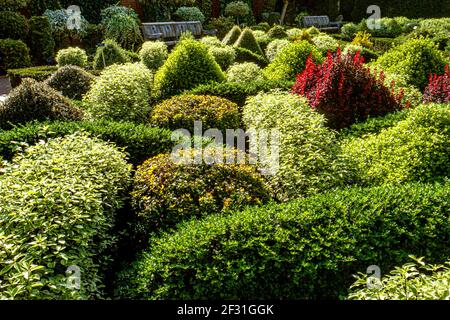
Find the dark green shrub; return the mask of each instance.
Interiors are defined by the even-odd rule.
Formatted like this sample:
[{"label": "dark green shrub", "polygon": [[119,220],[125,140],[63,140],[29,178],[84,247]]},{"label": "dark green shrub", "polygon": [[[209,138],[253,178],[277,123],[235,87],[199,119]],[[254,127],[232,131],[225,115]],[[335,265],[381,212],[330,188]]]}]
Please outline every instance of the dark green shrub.
[{"label": "dark green shrub", "polygon": [[29,54],[30,50],[23,41],[19,40],[5,39],[0,39],[0,73],[3,73],[12,68],[18,68],[27,67],[31,65],[31,59]]},{"label": "dark green shrub", "polygon": [[217,18],[211,17],[205,25],[204,23],[204,29],[209,30],[216,30],[216,35],[219,39],[223,39],[228,32],[233,28],[234,24],[234,19],[230,17],[227,17],[221,16]]},{"label": "dark green shrub", "polygon": [[389,113],[384,116],[380,117],[369,118],[363,122],[356,123],[347,128],[345,128],[339,131],[339,135],[344,138],[360,138],[366,135],[371,134],[378,134],[383,130],[395,126],[399,122],[406,119],[411,109],[405,109],[393,113]]},{"label": "dark green shrub", "polygon": [[387,72],[404,75],[409,78],[408,83],[422,89],[428,84],[428,78],[430,74],[443,74],[446,64],[448,64],[442,52],[439,51],[431,40],[427,39],[412,39],[399,46],[393,48],[380,57],[375,63],[380,66]]},{"label": "dark green shrub", "polygon": [[83,49],[76,47],[70,47],[68,48],[62,49],[57,52],[56,58],[56,62],[57,62],[59,67],[61,67],[67,65],[72,65],[82,67],[86,67],[88,58],[86,53]]},{"label": "dark green shrub", "polygon": [[225,76],[220,67],[208,51],[208,47],[202,43],[194,40],[186,39],[188,40],[181,41],[169,55],[163,66],[159,69],[155,75],[154,89],[154,93],[157,98],[167,98],[173,95],[180,93],[185,90],[191,89],[201,84],[216,81],[220,82],[225,80]]},{"label": "dark green shrub", "polygon": [[82,96],[90,89],[92,81],[94,80],[94,76],[87,72],[83,69],[79,67],[71,65],[68,65],[58,69],[52,76],[46,80],[46,84],[60,92],[65,96],[71,99],[81,100]]},{"label": "dark green shrub", "polygon": [[97,49],[97,45],[101,43],[103,40],[104,35],[103,34],[103,29],[101,25],[92,24],[88,24],[85,29],[85,32],[82,34],[81,39],[81,44],[82,46],[86,51],[89,55],[94,55]]},{"label": "dark green shrub", "polygon": [[[111,262],[111,251],[117,240],[113,232],[116,212],[123,204],[124,190],[128,185],[131,166],[126,163],[126,155],[114,147],[96,138],[91,138],[84,134],[76,134],[63,138],[59,138],[28,148],[24,153],[19,155],[5,168],[6,174],[0,177],[0,223],[2,230],[2,245],[0,249],[0,298],[5,299],[87,299],[99,298],[103,295],[105,276]],[[68,288],[66,270],[73,265],[80,267],[82,276],[79,290]]]},{"label": "dark green shrub", "polygon": [[18,12],[6,11],[0,11],[0,38],[3,39],[8,39],[6,38],[17,40],[26,40],[27,35],[28,31],[28,24],[25,17]]},{"label": "dark green shrub", "polygon": [[172,140],[170,131],[163,129],[155,128],[142,124],[137,124],[130,122],[116,122],[102,119],[91,121],[64,121],[42,122],[31,122],[7,131],[0,132],[0,156],[7,160],[11,160],[14,155],[20,150],[20,146],[25,145],[33,145],[37,143],[41,140],[69,135],[79,131],[85,131],[105,141],[109,141],[114,143],[129,154],[129,161],[134,165],[141,164],[144,160],[162,153],[170,152],[175,143]]},{"label": "dark green shrub", "polygon": [[287,33],[286,32],[283,27],[279,25],[275,25],[267,32],[268,36],[273,39],[283,39],[288,37]]},{"label": "dark green shrub", "polygon": [[215,215],[181,225],[176,231],[151,239],[148,249],[132,266],[120,274],[116,294],[121,298],[144,299],[302,299],[337,299],[346,297],[350,285],[354,280],[352,275],[376,263],[384,271],[407,261],[409,254],[426,257],[430,262],[442,262],[450,256],[448,244],[450,231],[448,222],[450,209],[449,203],[450,191],[448,182],[444,185],[407,184],[398,187],[354,188],[330,192],[325,194],[280,205],[271,205],[258,208],[249,208],[241,212],[225,216]]},{"label": "dark green shrub", "polygon": [[[278,200],[283,201],[310,195],[327,190],[333,187],[343,184],[347,172],[346,163],[338,157],[340,151],[337,145],[337,140],[335,134],[325,126],[325,118],[317,112],[311,112],[311,108],[306,99],[289,93],[277,92],[261,93],[248,99],[243,109],[243,120],[247,129],[266,130],[277,129],[279,133],[278,145],[277,171],[272,175],[268,175],[267,178],[275,193]],[[264,169],[273,166],[269,159],[262,159],[259,167]]]},{"label": "dark green shrub", "polygon": [[247,28],[245,28],[242,32],[239,37],[234,44],[235,49],[236,48],[243,48],[249,50],[254,53],[261,56],[264,56],[264,54],[258,43],[255,38],[251,29]]},{"label": "dark green shrub", "polygon": [[260,30],[266,32],[270,30],[271,28],[269,24],[270,23],[264,22],[260,22],[262,23],[258,23],[258,24],[251,27],[252,30]]},{"label": "dark green shrub", "polygon": [[30,29],[28,37],[28,44],[30,48],[32,57],[35,65],[42,65],[49,64],[52,62],[54,54],[55,42],[53,38],[52,33],[51,27],[47,17],[43,16],[32,16],[29,21],[29,27]]},{"label": "dark green shrub", "polygon": [[223,44],[233,46],[239,38],[242,32],[241,28],[238,26],[234,26],[225,36],[222,41]]},{"label": "dark green shrub", "polygon": [[272,63],[268,65],[264,72],[267,79],[274,80],[287,80],[294,81],[297,74],[301,73],[304,69],[308,58],[310,55],[314,62],[319,63],[323,61],[322,55],[314,45],[309,43],[306,41],[302,41],[290,44],[282,49],[282,50],[276,57]]},{"label": "dark green shrub", "polygon": [[123,64],[131,61],[130,57],[127,55],[126,51],[119,46],[115,40],[107,39],[97,48],[93,63],[93,68],[97,70],[101,70],[108,66],[115,64]]},{"label": "dark green shrub", "polygon": [[235,61],[239,63],[251,62],[255,63],[262,68],[267,67],[268,63],[267,59],[263,56],[255,53],[249,50],[248,49],[235,47],[236,57]]},{"label": "dark green shrub", "polygon": [[204,95],[210,95],[222,97],[234,102],[241,107],[245,104],[247,98],[261,92],[268,92],[274,89],[280,89],[286,91],[290,90],[295,83],[292,81],[253,81],[246,83],[233,83],[229,82],[217,83],[212,83],[199,86],[188,92],[195,94]]},{"label": "dark green shrub", "polygon": [[39,66],[35,67],[26,68],[12,69],[7,70],[10,81],[13,88],[21,84],[23,78],[31,78],[37,81],[43,81],[50,77],[53,73],[57,71],[58,67],[56,66]]},{"label": "dark green shrub", "polygon": [[386,183],[399,184],[412,181],[427,182],[444,179],[450,175],[450,165],[449,158],[450,142],[448,138],[450,130],[450,105],[428,104],[419,106],[408,113],[408,117],[394,126],[383,130],[378,135],[370,135],[357,139],[350,140],[343,144],[343,152],[354,164],[361,184],[369,185]]},{"label": "dark green shrub", "polygon": [[205,17],[198,7],[189,7],[183,6],[185,7],[180,7],[174,12],[173,17],[180,21],[200,21],[202,24],[205,20]]},{"label": "dark green shrub", "polygon": [[153,80],[153,75],[150,70],[140,63],[125,63],[127,64],[112,65],[103,70],[100,76],[95,79],[90,89],[82,100],[87,103],[87,107],[94,118],[106,118],[116,120],[126,120],[140,122],[146,121],[151,108],[150,104],[151,100],[151,91]]},{"label": "dark green shrub", "polygon": [[[201,150],[192,149],[182,150],[173,155],[167,154],[157,156],[146,161],[137,169],[131,194],[133,206],[137,213],[141,229],[151,232],[161,228],[173,227],[181,221],[214,213],[230,211],[234,209],[240,209],[248,205],[259,205],[270,201],[270,193],[263,179],[252,165],[233,163],[225,163],[225,157],[237,157],[236,151],[220,147],[205,149],[202,157],[199,164],[192,159],[202,155]],[[204,161],[206,156],[215,156],[216,149],[223,153],[220,163],[209,164]]]},{"label": "dark green shrub", "polygon": [[227,17],[221,16],[217,18],[211,18],[207,24],[205,26],[206,29],[211,30],[217,30],[217,36],[219,39],[223,39],[228,32],[233,28],[234,24],[234,20],[230,17]]},{"label": "dark green shrub", "polygon": [[389,51],[394,45],[395,47],[395,40],[391,38],[371,38],[371,40],[373,43],[373,49],[374,51],[383,53]]},{"label": "dark green shrub", "polygon": [[58,119],[63,120],[80,120],[83,116],[83,112],[74,106],[69,100],[47,85],[43,83],[39,83],[32,79],[24,79],[21,85],[13,89],[4,103],[0,105],[0,128],[7,129],[13,125],[23,123],[34,120],[54,120]]},{"label": "dark green shrub", "polygon": [[180,129],[187,129],[194,135],[194,121],[201,121],[203,130],[214,128],[221,130],[225,134],[225,129],[236,129],[240,128],[241,122],[241,116],[236,104],[226,99],[218,97],[205,95],[197,95],[188,94],[173,97],[160,103],[153,108],[150,117],[150,123],[156,126],[173,130]]}]

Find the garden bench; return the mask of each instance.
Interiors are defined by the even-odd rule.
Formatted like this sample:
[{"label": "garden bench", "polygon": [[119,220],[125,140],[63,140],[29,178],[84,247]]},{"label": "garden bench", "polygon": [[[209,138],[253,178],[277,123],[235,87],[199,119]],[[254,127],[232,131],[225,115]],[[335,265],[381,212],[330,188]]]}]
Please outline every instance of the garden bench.
[{"label": "garden bench", "polygon": [[177,43],[177,40],[183,32],[190,31],[194,37],[198,38],[205,35],[215,35],[217,30],[204,30],[200,21],[182,21],[180,22],[162,22],[142,23],[142,29],[145,40],[160,40],[165,41],[167,45],[173,45]]},{"label": "garden bench", "polygon": [[324,15],[325,16],[306,16],[302,17],[302,22],[304,27],[311,27],[313,26],[318,28],[319,30],[324,31],[339,31],[342,23],[342,19],[339,19],[340,21],[331,22],[328,16]]}]

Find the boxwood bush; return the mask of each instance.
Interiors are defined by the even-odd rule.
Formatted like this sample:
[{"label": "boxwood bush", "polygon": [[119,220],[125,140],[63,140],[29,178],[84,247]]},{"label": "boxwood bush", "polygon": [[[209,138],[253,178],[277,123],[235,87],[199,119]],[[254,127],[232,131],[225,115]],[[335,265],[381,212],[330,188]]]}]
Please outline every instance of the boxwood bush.
[{"label": "boxwood bush", "polygon": [[414,85],[423,90],[428,82],[429,75],[434,74],[443,74],[446,64],[448,64],[442,52],[438,50],[433,42],[429,39],[413,39],[393,48],[377,59],[376,64],[382,67],[385,71],[393,73],[405,75],[408,79],[408,83]]},{"label": "boxwood bush", "polygon": [[224,70],[225,70],[235,61],[236,57],[236,52],[234,48],[230,46],[210,46],[208,50],[209,53],[214,57],[215,61],[219,64],[223,71]]},{"label": "boxwood bush", "polygon": [[127,63],[122,65],[113,65],[106,68],[94,82],[91,88],[83,98],[83,101],[87,103],[89,110],[94,118],[107,118],[117,120],[127,120],[139,122],[145,122],[150,111],[151,91],[153,80],[153,74],[142,63]]},{"label": "boxwood bush", "polygon": [[93,68],[97,70],[101,70],[108,66],[115,64],[123,64],[131,61],[131,59],[125,50],[115,41],[111,39],[106,39],[108,40],[103,41],[102,45],[97,48],[94,58],[93,63]]},{"label": "boxwood bush", "polygon": [[212,215],[201,220],[180,225],[176,231],[151,239],[148,248],[131,267],[127,268],[120,274],[116,294],[122,298],[145,299],[334,299],[346,297],[350,285],[354,280],[351,275],[375,264],[386,270],[406,262],[409,254],[424,256],[431,262],[442,262],[450,256],[448,244],[450,231],[448,222],[450,209],[449,202],[450,190],[448,181],[445,185],[408,184],[397,187],[354,188],[330,192],[325,194],[280,205],[271,205],[258,208],[249,208],[241,212],[224,216]]},{"label": "boxwood bush", "polygon": [[57,61],[59,67],[61,67],[67,65],[73,65],[81,67],[85,67],[87,64],[87,60],[88,60],[86,52],[82,49],[77,47],[72,47],[68,48],[59,50],[56,56],[56,63]]},{"label": "boxwood bush", "polygon": [[4,39],[0,39],[0,74],[5,72],[9,69],[27,67],[31,65],[30,50],[24,42],[20,40]]},{"label": "boxwood bush", "polygon": [[344,154],[355,163],[361,183],[370,185],[374,184],[391,183],[399,184],[411,181],[430,181],[441,180],[450,175],[450,165],[448,159],[450,144],[448,137],[450,129],[450,109],[448,104],[431,104],[420,106],[409,112],[407,118],[390,128],[383,130],[378,135],[369,135],[360,139],[351,140],[343,145]]},{"label": "boxwood bush", "polygon": [[281,52],[276,57],[273,62],[270,63],[264,71],[266,78],[272,80],[287,80],[294,81],[297,74],[301,73],[305,67],[308,58],[310,55],[314,62],[319,63],[323,61],[322,55],[315,46],[305,41],[299,41],[301,42],[292,43],[283,48]]},{"label": "boxwood bush", "polygon": [[26,18],[18,12],[9,11],[5,11],[1,10],[0,13],[0,38],[5,39],[23,40],[24,42],[27,38],[28,28],[28,24]]},{"label": "boxwood bush", "polygon": [[94,76],[83,69],[74,65],[67,65],[60,68],[44,82],[49,85],[49,86],[60,92],[65,96],[71,99],[81,100],[82,96],[89,90],[94,79]]},{"label": "boxwood bush", "polygon": [[167,58],[168,54],[168,50],[167,46],[164,42],[160,41],[147,41],[143,43],[142,47],[139,52],[139,55],[143,64],[147,66],[151,70],[156,70],[163,65],[164,62]]},{"label": "boxwood bush", "polygon": [[[242,164],[236,163],[236,160],[229,164],[225,161],[233,157],[244,156],[231,149],[220,146],[214,147],[209,146],[204,150],[190,149],[182,149],[173,154],[163,154],[145,161],[137,170],[134,178],[133,189],[131,193],[133,206],[138,216],[139,229],[145,230],[144,235],[159,229],[172,227],[181,221],[196,217],[204,216],[211,213],[225,212],[235,209],[240,209],[248,205],[259,205],[270,201],[270,193],[262,177],[253,165]],[[206,157],[216,157],[216,151],[223,153],[222,157],[217,157],[222,162],[210,164],[206,162]],[[195,161],[199,157],[199,162]]]},{"label": "boxwood bush", "polygon": [[258,55],[263,56],[264,56],[264,54],[250,28],[245,28],[242,32],[239,37],[234,44],[234,47],[247,49]]},{"label": "boxwood bush", "polygon": [[250,62],[244,63],[238,63],[231,66],[227,71],[227,80],[230,82],[238,82],[247,83],[253,81],[260,81],[264,80],[264,76],[261,69],[257,64]]},{"label": "boxwood bush", "polygon": [[213,96],[188,94],[173,97],[158,104],[152,110],[150,116],[150,123],[156,126],[173,130],[184,128],[188,130],[193,134],[194,125],[194,121],[201,121],[203,130],[207,130],[211,128],[216,128],[220,130],[225,134],[225,129],[236,129],[240,128],[241,122],[241,116],[236,104],[226,99]]},{"label": "boxwood bush", "polygon": [[18,126],[10,130],[0,132],[0,156],[7,160],[11,160],[15,154],[21,151],[25,147],[33,145],[42,140],[47,140],[51,138],[62,137],[75,133],[79,131],[84,131],[105,141],[112,142],[128,153],[130,162],[134,165],[140,165],[144,160],[162,153],[166,153],[170,151],[176,142],[171,139],[171,131],[159,128],[155,128],[142,124],[137,124],[130,122],[117,122],[103,119],[91,121],[73,121],[31,122],[24,125]]},{"label": "boxwood bush", "polygon": [[275,58],[282,50],[285,47],[291,43],[286,39],[278,39],[271,41],[267,46],[267,47],[265,51],[267,59],[271,62],[275,59]]},{"label": "boxwood bush", "polygon": [[[335,134],[325,127],[325,120],[323,116],[311,110],[306,99],[289,93],[274,92],[272,93],[261,93],[248,99],[243,111],[243,119],[247,128],[259,130],[264,129],[269,130],[273,128],[278,129],[280,134],[279,141],[279,168],[275,174],[267,177],[276,194],[277,199],[283,201],[308,195],[323,191],[340,184],[344,181],[346,170],[344,163],[338,156],[339,151],[337,147]],[[266,162],[259,165],[265,169]]]},{"label": "boxwood bush", "polygon": [[239,63],[251,62],[255,63],[261,67],[262,68],[267,67],[268,63],[267,59],[263,56],[259,54],[257,54],[245,48],[237,47],[235,47],[236,57],[236,62]]},{"label": "boxwood bush", "polygon": [[208,51],[208,47],[202,43],[191,39],[187,39],[180,42],[170,54],[167,60],[155,75],[154,93],[157,98],[167,98],[173,95],[180,93],[185,90],[192,89],[198,85],[214,81],[225,81],[225,76],[220,67]]},{"label": "boxwood bush", "polygon": [[253,81],[245,83],[234,82],[212,83],[199,86],[188,92],[201,95],[204,94],[222,97],[237,103],[240,108],[245,104],[247,98],[261,92],[268,92],[275,89],[288,90],[292,88],[294,82],[290,81],[269,81]]},{"label": "boxwood bush", "polygon": [[28,43],[33,60],[35,65],[43,65],[50,64],[53,60],[54,56],[55,42],[52,33],[51,26],[47,17],[45,16],[32,16],[29,21],[29,25],[30,29],[28,37]]},{"label": "boxwood bush", "polygon": [[0,128],[7,129],[14,125],[23,123],[34,120],[78,120],[82,119],[84,115],[83,111],[74,106],[69,100],[47,85],[43,83],[39,83],[32,79],[24,79],[21,85],[11,91],[7,99],[0,106]]},{"label": "boxwood bush", "polygon": [[242,31],[239,26],[234,26],[225,36],[222,41],[223,44],[232,46],[232,44],[233,46],[240,36],[242,32]]},{"label": "boxwood bush", "polygon": [[[24,153],[19,155],[5,168],[6,174],[0,177],[0,222],[1,230],[0,237],[2,244],[0,248],[0,298],[5,299],[81,299],[98,298],[102,296],[104,287],[104,274],[110,262],[109,251],[115,243],[115,237],[112,231],[115,219],[115,211],[123,205],[123,190],[127,187],[131,169],[124,154],[109,144],[83,134],[78,134],[59,138],[28,148]],[[66,268],[75,265],[81,269],[80,291],[67,288]]]},{"label": "boxwood bush", "polygon": [[59,68],[56,66],[38,66],[36,67],[23,68],[13,69],[9,69],[7,70],[10,81],[13,88],[21,84],[23,78],[31,78],[37,81],[44,81],[55,72]]}]

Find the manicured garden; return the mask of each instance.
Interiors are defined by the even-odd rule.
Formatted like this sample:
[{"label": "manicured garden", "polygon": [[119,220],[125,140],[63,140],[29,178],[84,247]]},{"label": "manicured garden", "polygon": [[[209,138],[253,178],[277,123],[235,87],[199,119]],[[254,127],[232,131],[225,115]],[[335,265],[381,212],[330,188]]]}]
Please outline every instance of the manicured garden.
[{"label": "manicured garden", "polygon": [[[293,5],[280,13],[275,1],[264,1],[263,12],[256,13],[251,1],[223,1],[218,17],[212,1],[157,1],[138,12],[110,1],[0,1],[0,73],[14,87],[0,104],[0,299],[141,299],[145,300],[266,299],[450,299],[450,17],[410,15],[402,17],[391,3],[391,17],[380,18],[378,28],[370,29],[364,15],[347,15],[338,33],[329,33],[302,25],[302,17],[320,15],[320,7],[307,14]],[[185,31],[169,46],[164,39],[147,40],[140,31],[142,21],[199,21],[217,34],[197,37]],[[250,131],[272,140],[269,158],[255,157]],[[367,267],[376,265],[381,271],[381,280],[368,276]],[[80,5],[81,13],[64,10],[71,4]],[[228,140],[228,134],[247,133],[240,146],[238,135]],[[256,151],[264,153],[268,147],[260,145]]]}]

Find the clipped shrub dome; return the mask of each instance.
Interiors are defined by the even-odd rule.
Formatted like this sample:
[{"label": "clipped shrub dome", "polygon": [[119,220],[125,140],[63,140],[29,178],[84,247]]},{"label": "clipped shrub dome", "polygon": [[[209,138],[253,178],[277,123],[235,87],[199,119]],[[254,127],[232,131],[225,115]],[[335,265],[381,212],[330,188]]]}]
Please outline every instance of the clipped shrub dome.
[{"label": "clipped shrub dome", "polygon": [[60,92],[65,96],[72,99],[81,100],[82,96],[89,90],[94,79],[94,76],[87,72],[83,69],[79,67],[72,65],[68,65],[58,69],[56,72],[45,81],[49,86]]}]

